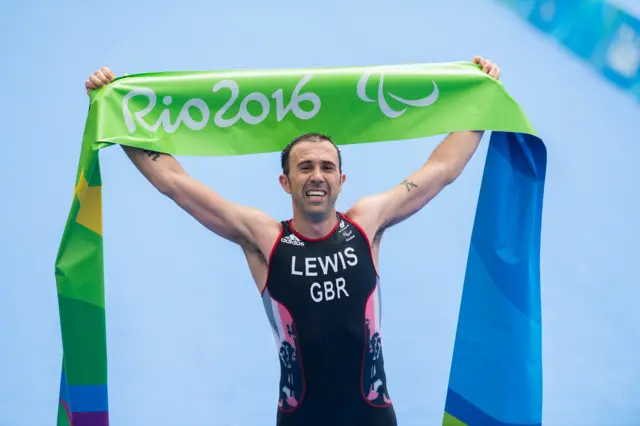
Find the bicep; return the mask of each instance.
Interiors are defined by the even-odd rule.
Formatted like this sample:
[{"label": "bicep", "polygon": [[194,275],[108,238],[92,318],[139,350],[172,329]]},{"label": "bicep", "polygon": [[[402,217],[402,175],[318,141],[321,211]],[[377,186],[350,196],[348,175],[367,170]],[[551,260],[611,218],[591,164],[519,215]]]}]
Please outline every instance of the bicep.
[{"label": "bicep", "polygon": [[394,187],[382,193],[366,197],[361,200],[352,207],[351,214],[355,216],[368,228],[367,233],[373,237],[384,230],[407,219],[420,210],[432,199],[449,183],[447,169],[437,164],[432,163],[425,166],[411,175]]},{"label": "bicep", "polygon": [[254,246],[261,247],[263,238],[259,234],[274,227],[275,221],[259,210],[229,201],[202,183],[185,174],[180,174],[173,179],[172,186],[172,200],[204,226],[219,236],[233,242],[244,246],[248,243]]}]

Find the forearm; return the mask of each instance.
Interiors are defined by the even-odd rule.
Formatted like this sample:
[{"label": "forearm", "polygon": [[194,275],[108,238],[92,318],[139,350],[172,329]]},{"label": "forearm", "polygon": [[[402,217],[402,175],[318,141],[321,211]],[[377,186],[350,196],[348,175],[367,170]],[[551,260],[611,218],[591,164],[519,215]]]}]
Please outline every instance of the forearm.
[{"label": "forearm", "polygon": [[181,165],[172,155],[122,145],[122,147],[127,156],[146,179],[157,189],[162,193],[166,195],[170,195],[172,190],[172,178],[180,174],[184,174],[185,172]]},{"label": "forearm", "polygon": [[443,189],[458,178],[479,145],[483,132],[465,131],[452,133],[446,137],[434,151],[424,165],[401,182],[401,184],[378,196],[369,198],[366,202],[366,209],[372,217],[372,224],[376,230],[388,227],[405,219],[412,215],[423,207]]},{"label": "forearm", "polygon": [[[236,204],[225,199],[207,186],[188,175],[176,159],[170,155],[132,147],[122,146],[126,154],[143,175],[162,193],[174,201],[177,205],[203,225],[221,237],[247,247],[268,247],[279,231],[279,223],[258,210]],[[263,232],[266,225],[270,229],[268,233]],[[268,254],[265,250],[264,255]]]},{"label": "forearm", "polygon": [[480,131],[462,131],[449,134],[436,148],[432,153],[425,165],[435,164],[439,165],[446,170],[446,181],[453,182],[460,175],[475,152],[478,147],[484,132]]}]

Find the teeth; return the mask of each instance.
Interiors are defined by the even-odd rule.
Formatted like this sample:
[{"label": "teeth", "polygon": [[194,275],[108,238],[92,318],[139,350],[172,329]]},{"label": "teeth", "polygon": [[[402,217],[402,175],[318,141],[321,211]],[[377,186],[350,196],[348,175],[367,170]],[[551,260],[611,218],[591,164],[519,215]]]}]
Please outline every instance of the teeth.
[{"label": "teeth", "polygon": [[325,192],[323,191],[317,191],[311,190],[313,191],[307,191],[307,195],[310,196],[324,196],[325,194]]}]

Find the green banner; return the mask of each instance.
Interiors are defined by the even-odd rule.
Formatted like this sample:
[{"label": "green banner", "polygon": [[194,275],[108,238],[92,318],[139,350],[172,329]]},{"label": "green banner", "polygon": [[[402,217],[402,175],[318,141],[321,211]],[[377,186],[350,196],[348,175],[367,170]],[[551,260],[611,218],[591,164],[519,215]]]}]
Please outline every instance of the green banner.
[{"label": "green banner", "polygon": [[86,137],[93,142],[110,142],[146,148],[174,154],[206,156],[251,154],[277,151],[299,134],[321,129],[343,144],[349,144],[414,138],[467,129],[486,129],[528,133],[533,132],[532,126],[515,102],[502,88],[502,83],[483,73],[472,63],[312,69],[212,72],[150,73],[120,78],[96,93],[92,98]]},{"label": "green banner", "polygon": [[101,182],[98,154],[100,149],[113,144],[127,145],[176,155],[221,156],[263,153],[279,151],[291,140],[302,133],[319,132],[329,134],[340,145],[390,141],[437,135],[460,130],[485,130],[535,135],[534,129],[519,106],[504,89],[502,83],[487,75],[471,62],[305,69],[146,73],[123,77],[92,93],[78,168],[73,202],[56,261],[56,275],[64,355],[63,361],[58,424],[104,426],[108,423],[107,370],[103,266]]}]

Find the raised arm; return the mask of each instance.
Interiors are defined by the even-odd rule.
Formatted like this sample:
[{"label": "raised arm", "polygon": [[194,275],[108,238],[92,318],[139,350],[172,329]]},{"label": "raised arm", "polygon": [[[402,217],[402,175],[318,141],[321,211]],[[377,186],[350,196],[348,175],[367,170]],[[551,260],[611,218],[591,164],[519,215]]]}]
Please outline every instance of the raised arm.
[{"label": "raised arm", "polygon": [[170,155],[123,146],[124,151],[133,163],[148,181],[160,192],[169,198],[211,231],[224,238],[245,247],[251,246],[261,248],[269,247],[278,233],[279,223],[261,211],[250,207],[240,205],[227,200],[211,189],[188,174],[174,157]]},{"label": "raised arm", "polygon": [[424,165],[405,179],[398,185],[382,193],[366,197],[360,200],[349,210],[348,215],[361,224],[364,229],[371,238],[381,231],[394,225],[408,218],[420,210],[444,188],[455,180],[460,174],[478,146],[482,136],[482,132],[455,132],[447,136],[441,144],[437,147]]},{"label": "raised arm", "polygon": [[[457,179],[464,169],[477,148],[483,135],[483,131],[462,131],[449,134],[434,151],[423,166],[405,179],[400,185],[382,193],[366,197],[356,203],[347,213],[352,218],[359,223],[372,241],[384,230],[410,217],[421,209],[443,189]],[[492,62],[476,56],[473,61],[481,66],[484,71],[495,78],[499,78],[500,72],[499,68]]]},{"label": "raised arm", "polygon": [[[160,192],[169,198],[206,227],[218,235],[251,250],[258,248],[267,256],[273,241],[279,232],[279,222],[259,210],[230,202],[188,174],[174,157],[168,154],[154,152],[126,146],[121,146],[128,157],[146,179]],[[85,83],[88,92],[110,83],[115,77],[111,70],[105,67],[95,72]]]}]

